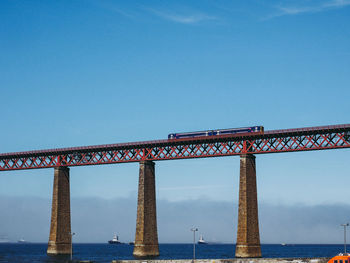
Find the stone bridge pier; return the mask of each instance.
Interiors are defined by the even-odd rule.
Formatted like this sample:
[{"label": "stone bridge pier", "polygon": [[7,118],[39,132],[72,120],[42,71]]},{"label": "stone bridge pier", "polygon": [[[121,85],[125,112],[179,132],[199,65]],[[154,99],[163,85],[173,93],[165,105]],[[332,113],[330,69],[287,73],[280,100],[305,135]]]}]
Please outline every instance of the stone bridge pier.
[{"label": "stone bridge pier", "polygon": [[155,163],[151,161],[141,161],[139,169],[138,201],[137,212],[137,218],[135,240],[133,255],[141,258],[154,257],[159,256],[158,238],[157,231],[156,205],[155,182]]},{"label": "stone bridge pier", "polygon": [[70,194],[69,171],[69,167],[58,167],[54,169],[54,177],[53,192],[52,203],[51,220],[50,233],[48,245],[47,254],[56,255],[67,254],[71,254],[71,229],[70,206]]},{"label": "stone bridge pier", "polygon": [[[261,257],[258,216],[256,176],[255,156],[251,154],[245,154],[240,156],[240,175],[238,220],[236,250],[235,256],[239,258],[257,257]],[[155,181],[155,163],[151,161],[141,161],[139,168],[138,202],[137,209],[137,216],[135,240],[133,255],[141,258],[154,257],[159,256],[159,252],[157,228]],[[71,239],[70,196],[69,167],[57,167],[54,171],[54,178],[50,232],[47,253],[53,255],[70,254],[72,246]]]},{"label": "stone bridge pier", "polygon": [[240,258],[255,257],[261,257],[261,252],[259,232],[258,209],[257,197],[256,174],[255,156],[251,154],[245,154],[240,156],[240,174],[238,219],[237,236],[236,249],[235,256]]}]

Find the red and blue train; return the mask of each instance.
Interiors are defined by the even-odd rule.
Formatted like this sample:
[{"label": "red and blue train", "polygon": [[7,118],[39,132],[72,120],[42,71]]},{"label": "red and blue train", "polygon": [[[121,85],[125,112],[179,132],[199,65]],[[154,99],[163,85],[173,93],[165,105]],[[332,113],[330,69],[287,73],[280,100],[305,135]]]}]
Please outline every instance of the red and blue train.
[{"label": "red and blue train", "polygon": [[229,134],[246,133],[264,132],[264,127],[262,126],[254,126],[250,127],[244,127],[240,128],[224,129],[213,130],[201,131],[194,132],[176,133],[172,133],[168,135],[168,139],[192,138],[197,137],[210,136],[225,135]]}]

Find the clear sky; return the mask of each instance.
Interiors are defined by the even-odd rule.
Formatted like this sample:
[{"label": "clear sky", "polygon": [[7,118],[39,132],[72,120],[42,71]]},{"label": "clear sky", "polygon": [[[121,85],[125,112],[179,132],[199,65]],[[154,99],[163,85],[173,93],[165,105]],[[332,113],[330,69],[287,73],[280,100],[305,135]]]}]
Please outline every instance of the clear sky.
[{"label": "clear sky", "polygon": [[[0,136],[0,152],[5,152],[159,139],[165,139],[170,132],[263,125],[266,130],[349,123],[350,69],[350,0],[244,1],[110,1],[106,0],[66,1],[30,1],[2,0],[0,4]],[[349,150],[332,151],[262,155],[257,156],[258,191],[261,217],[261,238],[263,242],[318,242],[341,243],[342,237],[338,232],[340,224],[350,220],[349,213],[341,213],[329,222],[326,208],[350,211],[349,196]],[[209,229],[213,219],[206,219],[207,229],[199,216],[188,217],[182,234],[165,226],[159,234],[162,242],[184,242],[191,238],[187,227],[203,224],[204,234],[211,233],[209,239],[233,243],[237,218],[233,208],[238,200],[239,157],[156,162],[157,197],[160,207],[174,207],[173,213],[177,213],[190,205],[197,211],[217,213],[220,207],[232,207],[232,212],[228,213],[230,232],[221,225],[214,229]],[[129,240],[134,234],[138,172],[138,163],[71,168],[72,225],[82,227],[76,240],[87,243],[93,237],[82,233],[91,229],[91,224],[82,224],[79,202],[89,202],[103,208],[101,213],[106,219],[114,201],[116,217],[124,199],[133,204],[130,213],[132,220],[125,220],[125,226],[131,226],[125,234]],[[34,211],[33,217],[47,219],[52,192],[53,169],[0,173],[0,211],[10,211],[8,215],[0,214],[0,233],[14,239],[26,235],[34,241],[47,241],[49,223],[44,223],[43,232],[35,231],[31,234],[18,229],[23,222],[10,220],[20,214],[24,215],[23,202]],[[276,234],[267,213],[272,206],[285,214],[276,217],[295,225],[293,233],[284,232],[284,238]],[[94,241],[103,241],[124,225],[110,229],[95,229]],[[310,216],[295,223],[292,216],[299,207],[308,210]],[[312,225],[314,216],[324,227],[311,233],[302,230]],[[166,219],[166,214],[158,209],[159,225]],[[204,199],[208,204],[207,210],[201,210]],[[35,204],[41,202],[45,208],[40,210]],[[17,211],[10,209],[12,202]]]}]

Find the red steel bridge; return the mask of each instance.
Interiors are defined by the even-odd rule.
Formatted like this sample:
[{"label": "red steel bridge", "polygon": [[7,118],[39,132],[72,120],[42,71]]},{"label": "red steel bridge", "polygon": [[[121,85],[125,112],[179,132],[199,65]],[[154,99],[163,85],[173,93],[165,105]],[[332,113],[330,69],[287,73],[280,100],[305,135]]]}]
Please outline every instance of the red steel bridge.
[{"label": "red steel bridge", "polygon": [[91,146],[54,149],[0,154],[0,171],[59,167],[66,166],[75,166],[108,164],[129,162],[152,161],[179,159],[198,158],[228,156],[247,154],[255,154],[289,152],[346,148],[350,148],[350,124],[338,125],[291,129],[265,131],[261,133],[251,133],[205,137],[201,137],[186,139],[172,139],[149,141]]},{"label": "red steel bridge", "polygon": [[237,238],[235,252],[236,257],[250,258],[261,257],[257,196],[255,154],[291,152],[333,149],[350,148],[350,124],[339,125],[267,131],[259,132],[209,136],[181,139],[173,139],[80,147],[54,149],[0,154],[0,171],[46,168],[54,168],[54,177],[50,232],[47,253],[55,255],[72,253],[70,209],[70,193],[69,166],[95,165],[132,162],[140,162],[136,230],[133,254],[136,257],[153,257],[159,255],[156,213],[155,178],[155,161],[181,159],[229,156],[240,155],[239,207],[238,212]]}]

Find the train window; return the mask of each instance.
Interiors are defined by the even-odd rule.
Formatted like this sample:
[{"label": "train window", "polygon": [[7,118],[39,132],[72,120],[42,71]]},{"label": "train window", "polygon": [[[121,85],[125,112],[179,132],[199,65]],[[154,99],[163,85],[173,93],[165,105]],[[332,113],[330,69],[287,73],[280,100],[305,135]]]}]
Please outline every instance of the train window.
[{"label": "train window", "polygon": [[339,260],[339,263],[343,263],[343,260]]},{"label": "train window", "polygon": [[344,263],[348,263],[348,260],[344,260]]},{"label": "train window", "polygon": [[333,263],[338,263],[337,259],[336,261],[335,259]]}]

